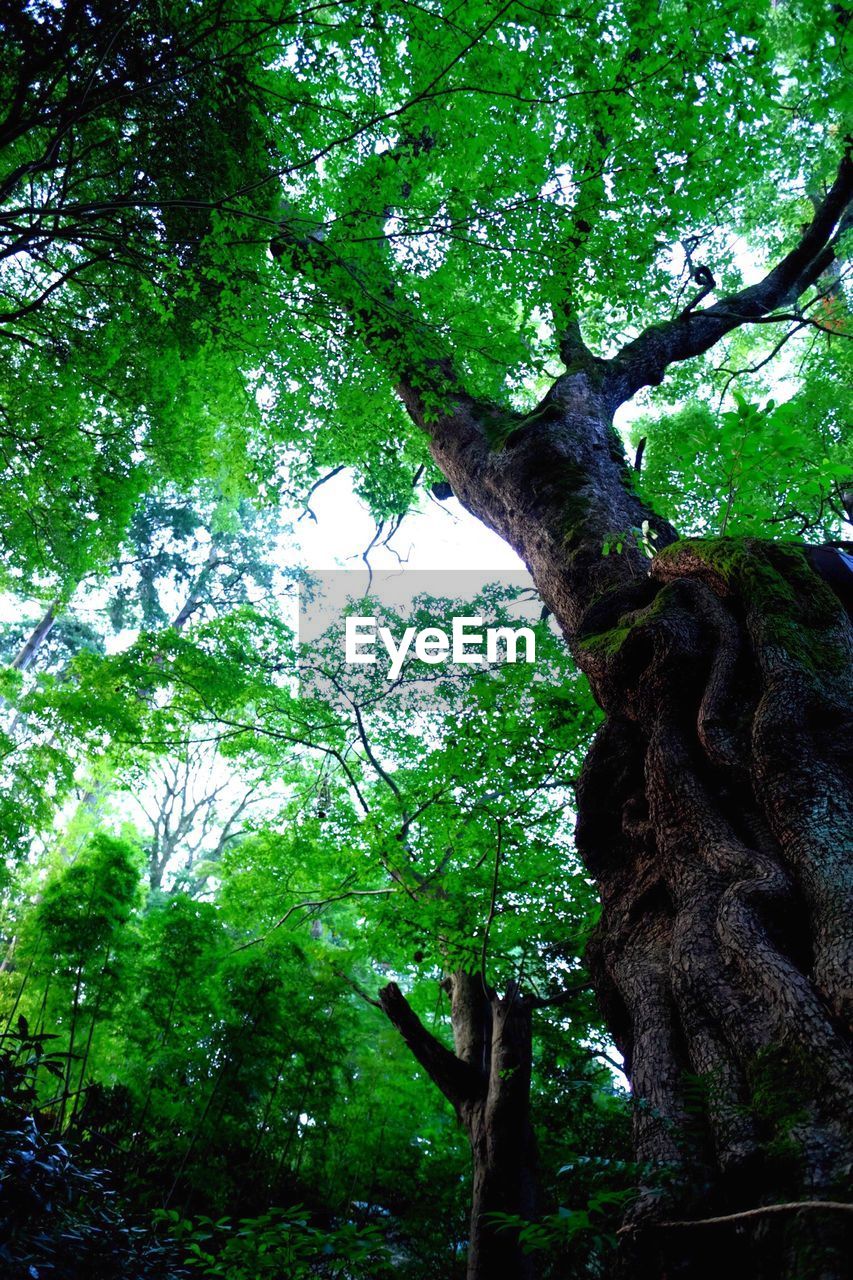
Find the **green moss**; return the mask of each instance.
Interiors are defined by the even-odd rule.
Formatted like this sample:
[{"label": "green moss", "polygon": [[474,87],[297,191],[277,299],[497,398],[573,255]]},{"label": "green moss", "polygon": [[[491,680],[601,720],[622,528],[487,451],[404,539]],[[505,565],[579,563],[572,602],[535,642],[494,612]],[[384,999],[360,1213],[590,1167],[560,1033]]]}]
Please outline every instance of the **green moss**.
[{"label": "green moss", "polygon": [[571,555],[579,536],[584,532],[589,517],[589,501],[584,491],[588,483],[588,478],[582,468],[568,459],[557,459],[549,470],[548,483],[558,491],[560,506],[558,526],[563,548],[567,555]]},{"label": "green moss", "polygon": [[670,586],[664,585],[649,604],[623,613],[618,619],[615,626],[582,638],[580,642],[583,648],[591,653],[611,657],[617,654],[628,637],[640,627],[648,625],[666,613],[670,606],[674,592]]},{"label": "green moss", "polygon": [[802,545],[797,543],[773,543],[751,538],[725,537],[676,543],[660,551],[658,560],[676,559],[686,553],[706,566],[742,600],[762,644],[783,650],[793,662],[821,676],[833,676],[844,668],[847,659],[835,639],[841,608],[833,592],[809,566]]},{"label": "green moss", "polygon": [[506,446],[512,436],[522,433],[535,424],[547,420],[553,411],[553,407],[547,403],[542,403],[527,416],[521,420],[516,416],[508,415],[483,419],[483,429],[490,449],[494,452],[498,452]]},{"label": "green moss", "polygon": [[581,642],[582,648],[593,654],[609,657],[616,655],[634,628],[634,624],[622,625],[621,620],[619,625],[606,631],[584,638]]}]

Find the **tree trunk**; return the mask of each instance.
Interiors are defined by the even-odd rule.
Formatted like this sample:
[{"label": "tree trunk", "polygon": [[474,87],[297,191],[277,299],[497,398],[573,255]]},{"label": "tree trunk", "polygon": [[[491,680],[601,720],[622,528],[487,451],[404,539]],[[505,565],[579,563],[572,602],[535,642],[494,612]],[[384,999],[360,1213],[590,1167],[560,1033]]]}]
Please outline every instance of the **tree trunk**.
[{"label": "tree trunk", "polygon": [[536,1146],[530,1115],[530,1086],[532,1055],[531,1005],[516,983],[511,983],[504,998],[485,986],[481,975],[457,971],[445,983],[450,992],[455,1054],[449,1051],[424,1028],[394,983],[380,991],[381,1005],[423,1067],[451,1101],[468,1136],[472,1155],[472,1195],[467,1280],[534,1280],[535,1270],[532,1258],[521,1250],[516,1231],[491,1215],[506,1215],[531,1220],[536,1212]]},{"label": "tree trunk", "polygon": [[[853,1086],[849,1038],[853,971],[851,853],[850,625],[842,606],[795,548],[724,538],[715,543],[679,544],[655,560],[646,599],[583,641],[587,667],[608,716],[585,765],[579,796],[578,849],[601,890],[604,912],[589,958],[636,1096],[635,1137],[638,1158],[649,1166],[652,1180],[672,1179],[666,1196],[641,1200],[635,1209],[636,1237],[650,1275],[698,1275],[696,1241],[673,1229],[639,1230],[641,1222],[750,1209],[771,1203],[840,1199],[849,1172],[853,1129]],[[824,1278],[846,1275],[841,1237],[851,1215],[813,1208],[716,1229],[717,1263],[723,1255],[736,1275]]]},{"label": "tree trunk", "polygon": [[42,645],[50,633],[57,619],[56,604],[51,604],[25,641],[19,651],[10,664],[13,669],[24,671],[28,669],[37,655]]},{"label": "tree trunk", "polygon": [[[474,416],[463,402],[455,421],[433,429],[433,454],[464,504],[508,540],[525,560],[606,714],[584,769],[578,796],[577,847],[601,894],[604,912],[588,958],[612,1034],[624,1055],[635,1101],[635,1141],[646,1185],[622,1239],[633,1275],[698,1277],[723,1264],[736,1276],[835,1279],[844,1273],[842,1237],[852,1215],[839,1209],[795,1209],[718,1226],[679,1228],[655,1225],[671,1219],[702,1218],[781,1202],[838,1201],[849,1170],[853,1135],[853,1081],[849,1037],[853,992],[851,738],[853,628],[842,603],[811,567],[804,548],[739,539],[673,543],[672,531],[641,509],[594,378],[573,373],[499,452],[480,447]],[[650,567],[634,534],[646,520],[660,549]],[[602,556],[602,542],[621,533],[623,553]]]},{"label": "tree trunk", "polygon": [[459,1109],[470,1142],[473,1168],[471,1223],[467,1271],[468,1280],[532,1280],[534,1272],[531,1258],[521,1251],[515,1230],[500,1228],[490,1215],[503,1214],[532,1219],[536,1206],[535,1141],[530,1116],[530,1084],[532,1060],[531,1010],[517,984],[511,984],[503,998],[492,991],[485,992],[481,975],[458,972],[448,981],[451,995],[451,1019],[457,1055],[472,1065],[482,1076],[482,1087],[472,1098],[464,1100]]}]

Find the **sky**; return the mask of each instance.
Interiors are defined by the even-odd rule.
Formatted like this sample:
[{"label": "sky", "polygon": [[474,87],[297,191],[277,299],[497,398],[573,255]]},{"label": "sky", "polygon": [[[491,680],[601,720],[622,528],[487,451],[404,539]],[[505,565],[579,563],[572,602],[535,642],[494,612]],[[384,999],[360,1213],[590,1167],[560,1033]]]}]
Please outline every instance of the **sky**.
[{"label": "sky", "polygon": [[[423,497],[419,510],[408,516],[391,543],[404,562],[402,567],[408,570],[474,569],[499,571],[524,568],[521,560],[503,541],[462,508],[455,498],[442,502]],[[361,555],[374,536],[375,524],[367,509],[353,493],[350,477],[344,471],[319,488],[311,498],[311,507],[317,516],[316,522],[306,516],[296,525],[296,536],[302,555],[302,562],[308,569],[321,570],[340,568],[363,571],[367,582],[367,570]],[[401,569],[400,562],[391,550],[378,546],[370,552],[370,562],[374,569]]]}]

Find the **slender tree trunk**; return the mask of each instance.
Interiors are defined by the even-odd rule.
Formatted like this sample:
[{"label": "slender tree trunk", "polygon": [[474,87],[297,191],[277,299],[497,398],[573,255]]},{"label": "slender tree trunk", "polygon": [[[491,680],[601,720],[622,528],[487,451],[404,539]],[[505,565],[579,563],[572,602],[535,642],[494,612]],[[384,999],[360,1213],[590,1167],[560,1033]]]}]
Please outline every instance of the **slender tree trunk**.
[{"label": "slender tree trunk", "polygon": [[50,633],[57,619],[56,604],[51,604],[25,641],[10,665],[13,669],[24,671],[28,669],[37,655],[42,645]]},{"label": "slender tree trunk", "polygon": [[468,1280],[534,1280],[534,1260],[520,1249],[516,1230],[502,1226],[494,1214],[532,1219],[536,1210],[536,1144],[530,1116],[530,1086],[532,1055],[531,1005],[516,983],[511,984],[504,998],[485,986],[481,975],[459,971],[446,980],[451,997],[451,1019],[456,1053],[445,1048],[420,1022],[395,983],[380,991],[381,1006],[424,1068],[454,1106],[469,1139],[472,1156],[472,1198],[467,1273]]},{"label": "slender tree trunk", "polygon": [[531,1034],[531,1012],[514,986],[503,999],[493,995],[486,1010],[491,1047],[486,1094],[463,1112],[472,1152],[473,1176],[468,1272],[469,1280],[479,1280],[483,1277],[529,1280],[535,1275],[532,1258],[521,1251],[515,1231],[498,1229],[491,1215],[504,1213],[531,1220],[536,1210],[536,1149],[530,1114]]}]

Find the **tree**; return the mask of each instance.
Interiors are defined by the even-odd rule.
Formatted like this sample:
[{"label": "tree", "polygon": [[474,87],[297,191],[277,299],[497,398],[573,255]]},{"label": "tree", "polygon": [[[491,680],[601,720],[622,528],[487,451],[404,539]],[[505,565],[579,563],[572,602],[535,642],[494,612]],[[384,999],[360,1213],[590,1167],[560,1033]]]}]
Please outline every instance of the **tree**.
[{"label": "tree", "polygon": [[[612,426],[612,413],[642,387],[661,381],[670,363],[701,354],[736,325],[770,316],[820,279],[853,188],[847,159],[801,242],[758,284],[642,333],[606,361],[595,357],[575,334],[562,343],[568,367],[531,414],[512,414],[466,392],[448,361],[430,353],[418,361],[411,349],[415,320],[375,310],[341,278],[338,256],[307,242],[290,243],[291,258],[320,280],[328,264],[334,299],[348,308],[367,343],[389,363],[401,397],[462,504],[504,536],[525,560],[608,717],[587,760],[579,796],[578,847],[601,892],[606,911],[590,960],[637,1098],[637,1157],[679,1168],[682,1183],[663,1212],[693,1213],[704,1203],[735,1208],[758,1208],[764,1198],[831,1199],[849,1153],[853,1087],[845,1038],[851,954],[849,885],[838,861],[852,825],[848,767],[838,736],[851,711],[842,673],[850,655],[851,627],[844,607],[800,548],[723,539],[684,543],[632,490],[628,468]],[[757,1230],[749,1266],[796,1275],[803,1241],[783,1228],[778,1250]],[[642,1266],[657,1269],[662,1253],[695,1276],[697,1259],[689,1241],[650,1247]],[[684,1085],[689,1070],[703,1077],[709,1092],[701,1126],[692,1124]],[[816,1238],[830,1245],[829,1274],[842,1274],[831,1209]],[[771,1145],[786,1131],[799,1149],[793,1167],[778,1168]],[[798,1082],[798,1114],[783,1110],[783,1081],[791,1073]],[[646,564],[641,537],[655,538],[655,561]],[[805,905],[810,930],[805,936],[796,903]],[[646,1200],[647,1212],[660,1217],[662,1200]],[[656,1235],[634,1227],[642,1248]],[[492,445],[498,425],[505,435],[499,452]],[[619,554],[601,554],[618,537]],[[764,1107],[768,1074],[773,1105]]]},{"label": "tree", "polygon": [[[802,1274],[840,1275],[845,1214],[812,1203],[836,1196],[850,1151],[853,1087],[847,1037],[851,964],[849,868],[844,860],[853,814],[842,724],[849,723],[849,569],[843,555],[752,538],[683,539],[637,492],[612,420],[622,405],[746,326],[814,327],[841,343],[842,319],[829,324],[814,307],[838,290],[838,275],[853,190],[853,163],[840,138],[834,101],[798,105],[823,142],[809,149],[809,191],[825,186],[806,224],[793,231],[792,200],[770,199],[762,182],[773,173],[784,189],[797,177],[784,69],[807,41],[827,59],[813,75],[836,93],[831,55],[844,35],[834,18],[811,12],[671,6],[659,34],[631,4],[615,10],[604,53],[587,44],[602,19],[589,16],[567,37],[554,14],[483,6],[482,21],[428,49],[417,19],[400,21],[426,103],[407,113],[399,133],[337,161],[337,177],[298,218],[289,212],[271,249],[307,297],[324,296],[385,376],[461,504],[506,539],[525,561],[607,716],[586,762],[578,796],[578,848],[601,893],[605,913],[588,959],[635,1092],[637,1158],[675,1171],[668,1197],[646,1196],[634,1210],[625,1246],[642,1274],[704,1274],[702,1234],[665,1226],[670,1219],[758,1209],[715,1237],[725,1256],[752,1275]],[[522,308],[519,345],[529,332],[532,307],[494,295],[521,277],[553,315],[552,339],[565,367],[530,409],[514,407],[505,392],[524,371],[506,329]],[[686,303],[619,342],[616,316],[637,324],[674,291],[656,262],[655,236],[670,241],[695,229],[694,243],[684,251],[697,289]],[[732,201],[737,223],[776,246],[777,262],[754,284],[733,288],[737,268],[714,243]],[[567,97],[587,96],[588,110],[559,118],[574,154],[540,120],[554,104],[555,71],[570,66]],[[546,254],[543,274],[494,259],[496,282],[482,266],[486,251],[522,255],[527,234]],[[504,93],[517,117],[506,137],[525,166],[510,175],[494,131]],[[729,118],[739,122],[725,146],[762,174],[755,184],[733,170],[710,129]],[[581,333],[590,302],[610,290],[606,313]],[[775,103],[770,121],[758,117],[755,95],[769,84]],[[547,207],[540,190],[548,167],[564,196]],[[480,150],[467,184],[458,166],[469,139]],[[762,1214],[773,1201],[810,1202],[802,1213]],[[523,226],[517,210],[526,197],[547,226]],[[687,1097],[691,1073],[705,1084],[700,1116]],[[532,48],[543,65],[521,86]],[[408,257],[400,236],[422,237]],[[643,128],[640,106],[649,105],[654,126]],[[500,369],[490,377],[480,342]],[[479,251],[456,253],[457,236]]]},{"label": "tree", "polygon": [[[522,555],[605,714],[579,783],[577,846],[601,894],[603,914],[587,960],[633,1088],[637,1163],[659,1175],[632,1209],[622,1238],[625,1265],[641,1276],[731,1274],[840,1277],[847,1211],[837,1205],[851,1143],[849,789],[849,559],[833,545],[810,549],[797,540],[810,530],[837,539],[851,488],[840,388],[849,372],[846,248],[853,167],[844,133],[845,15],[814,0],[664,0],[656,9],[626,0],[591,9],[481,0],[463,7],[392,0],[380,5],[264,15],[245,61],[256,109],[243,151],[230,146],[218,191],[205,180],[203,140],[180,187],[209,214],[234,189],[233,167],[244,153],[261,207],[227,206],[201,247],[191,233],[171,264],[188,287],[180,317],[229,278],[228,238],[242,218],[270,243],[270,261],[250,248],[236,255],[230,325],[245,303],[259,360],[237,369],[264,403],[263,433],[274,458],[293,450],[293,475],[309,482],[325,467],[350,466],[379,519],[405,514],[415,489],[441,482]],[[44,526],[62,562],[72,562],[82,506],[69,479],[71,448],[46,449],[50,378],[32,395],[18,359],[25,457],[10,502],[15,572],[45,571]],[[124,483],[128,433],[111,450],[89,447],[93,404],[78,391],[73,369],[89,374],[86,313],[79,313],[73,366],[60,377],[66,440],[83,450],[84,492],[101,495],[107,544],[127,525],[136,490]],[[158,257],[164,239],[151,210],[175,212],[166,188],[177,171],[172,131],[161,162],[146,133],[142,185],[107,203]],[[614,420],[635,405],[646,413],[648,472],[629,467]],[[128,732],[143,709],[117,708],[93,661],[76,669],[105,695],[104,718]],[[722,468],[711,497],[690,477],[692,442]],[[123,271],[111,332],[145,310]],[[24,511],[33,475],[37,494],[60,495],[33,537]],[[782,404],[752,405],[730,387],[747,378],[762,396],[775,368]],[[99,138],[85,134],[74,180],[98,176]],[[28,280],[24,319],[44,312],[45,264]],[[175,387],[186,333],[180,324],[158,390]],[[42,189],[14,214],[43,221],[57,211]],[[128,29],[145,53],[139,85],[160,85],[146,33]],[[134,392],[157,354],[136,330]],[[193,85],[219,84],[219,57],[193,64]],[[148,97],[154,127],[184,89]],[[220,676],[202,649],[195,674],[209,693]],[[274,307],[285,320],[272,350],[265,325]],[[232,702],[254,684],[235,664]],[[159,461],[162,436],[146,434],[145,451]],[[108,29],[107,48],[126,49],[125,32]],[[19,85],[42,84],[26,58]],[[69,29],[54,13],[44,30]],[[68,8],[86,26],[91,10]]]},{"label": "tree", "polygon": [[[372,953],[394,968],[441,969],[440,985],[449,997],[453,1052],[425,1025],[396,981],[389,982],[370,1003],[382,1009],[422,1068],[452,1106],[470,1144],[472,1177],[467,1275],[527,1279],[536,1265],[519,1240],[518,1223],[533,1220],[541,1207],[531,1095],[534,1051],[533,1011],[569,1001],[589,984],[561,972],[551,952],[559,946],[566,966],[577,960],[563,934],[570,923],[583,932],[590,901],[578,885],[571,897],[581,920],[571,918],[571,907],[555,913],[538,888],[568,874],[573,861],[564,844],[569,779],[592,729],[592,709],[546,627],[540,625],[537,679],[525,665],[506,666],[477,679],[437,679],[424,664],[408,661],[391,690],[380,677],[354,678],[340,669],[340,643],[315,644],[303,661],[303,673],[315,666],[320,685],[341,709],[346,733],[363,755],[364,773],[350,751],[346,779],[357,794],[363,813],[337,820],[351,848],[361,822],[386,886],[344,891],[367,900],[360,909],[381,921]],[[421,601],[409,616],[415,625],[452,614],[451,602]],[[413,947],[414,966],[396,956],[395,934]],[[466,606],[491,617],[488,598]],[[546,998],[535,994],[537,981],[559,992]],[[418,682],[430,677],[427,707]],[[401,700],[413,723],[400,725]]]},{"label": "tree", "polygon": [[[252,464],[250,438],[259,416],[242,371],[254,323],[243,287],[254,280],[259,252],[253,222],[270,214],[266,156],[255,91],[245,77],[249,50],[264,50],[268,27],[253,22],[252,6],[106,3],[26,4],[5,0],[0,9],[0,97],[0,345],[5,352],[0,387],[0,447],[9,478],[3,497],[4,586],[20,589],[21,578],[59,611],[85,574],[101,570],[113,559],[141,498],[163,479],[187,485],[206,475],[238,495]],[[224,191],[234,192],[243,220],[233,226]],[[159,154],[155,173],[138,160],[149,148]]]},{"label": "tree", "polygon": [[471,1277],[489,1276],[525,1279],[534,1275],[533,1259],[525,1255],[517,1239],[502,1236],[490,1214],[515,1214],[532,1219],[537,1209],[535,1170],[535,1140],[529,1105],[532,1052],[531,1005],[517,983],[512,983],[503,997],[483,984],[481,974],[458,971],[448,978],[456,1053],[450,1051],[424,1027],[394,982],[380,991],[381,1006],[420,1063],[454,1107],[468,1135],[474,1162],[472,1211],[467,1273]]},{"label": "tree", "polygon": [[[346,681],[338,635],[310,645],[302,660],[299,697],[256,654],[274,652],[275,632],[255,616],[231,616],[198,633],[199,650],[163,632],[163,652],[129,651],[107,664],[105,687],[150,687],[143,741],[171,740],[183,721],[203,724],[206,740],[218,729],[233,759],[290,785],[281,809],[227,849],[213,875],[223,879],[218,908],[258,918],[259,945],[298,928],[325,947],[332,971],[359,991],[397,976],[370,1005],[384,1010],[415,1057],[452,1104],[468,1138],[472,1160],[470,1274],[530,1275],[534,1261],[522,1251],[517,1232],[534,1214],[538,1176],[530,1091],[534,1068],[534,1032],[541,1033],[544,1014],[532,1022],[532,1011],[562,1006],[578,1027],[561,1031],[568,1043],[582,1033],[596,1040],[594,1015],[578,997],[590,984],[577,973],[580,940],[588,934],[595,904],[569,848],[566,817],[573,778],[596,719],[586,689],[555,636],[538,624],[539,666],[507,665],[486,673],[439,676],[411,658],[391,690],[377,671]],[[455,1055],[418,1015],[436,980],[451,996],[448,1024],[457,1046]],[[451,613],[451,601],[420,601],[412,618],[421,623]],[[589,1047],[573,1077],[576,1083],[599,1075]],[[382,1130],[393,1123],[394,1101],[376,1108]],[[465,605],[481,612],[496,608],[495,587],[486,598]],[[313,1084],[303,1105],[314,1113],[321,1090]],[[565,901],[550,890],[559,876],[568,888]],[[198,803],[212,808],[213,796],[203,794]],[[422,1103],[422,1114],[431,1115],[435,1102]],[[308,753],[299,766],[296,746]],[[431,693],[423,706],[423,681]]]}]

